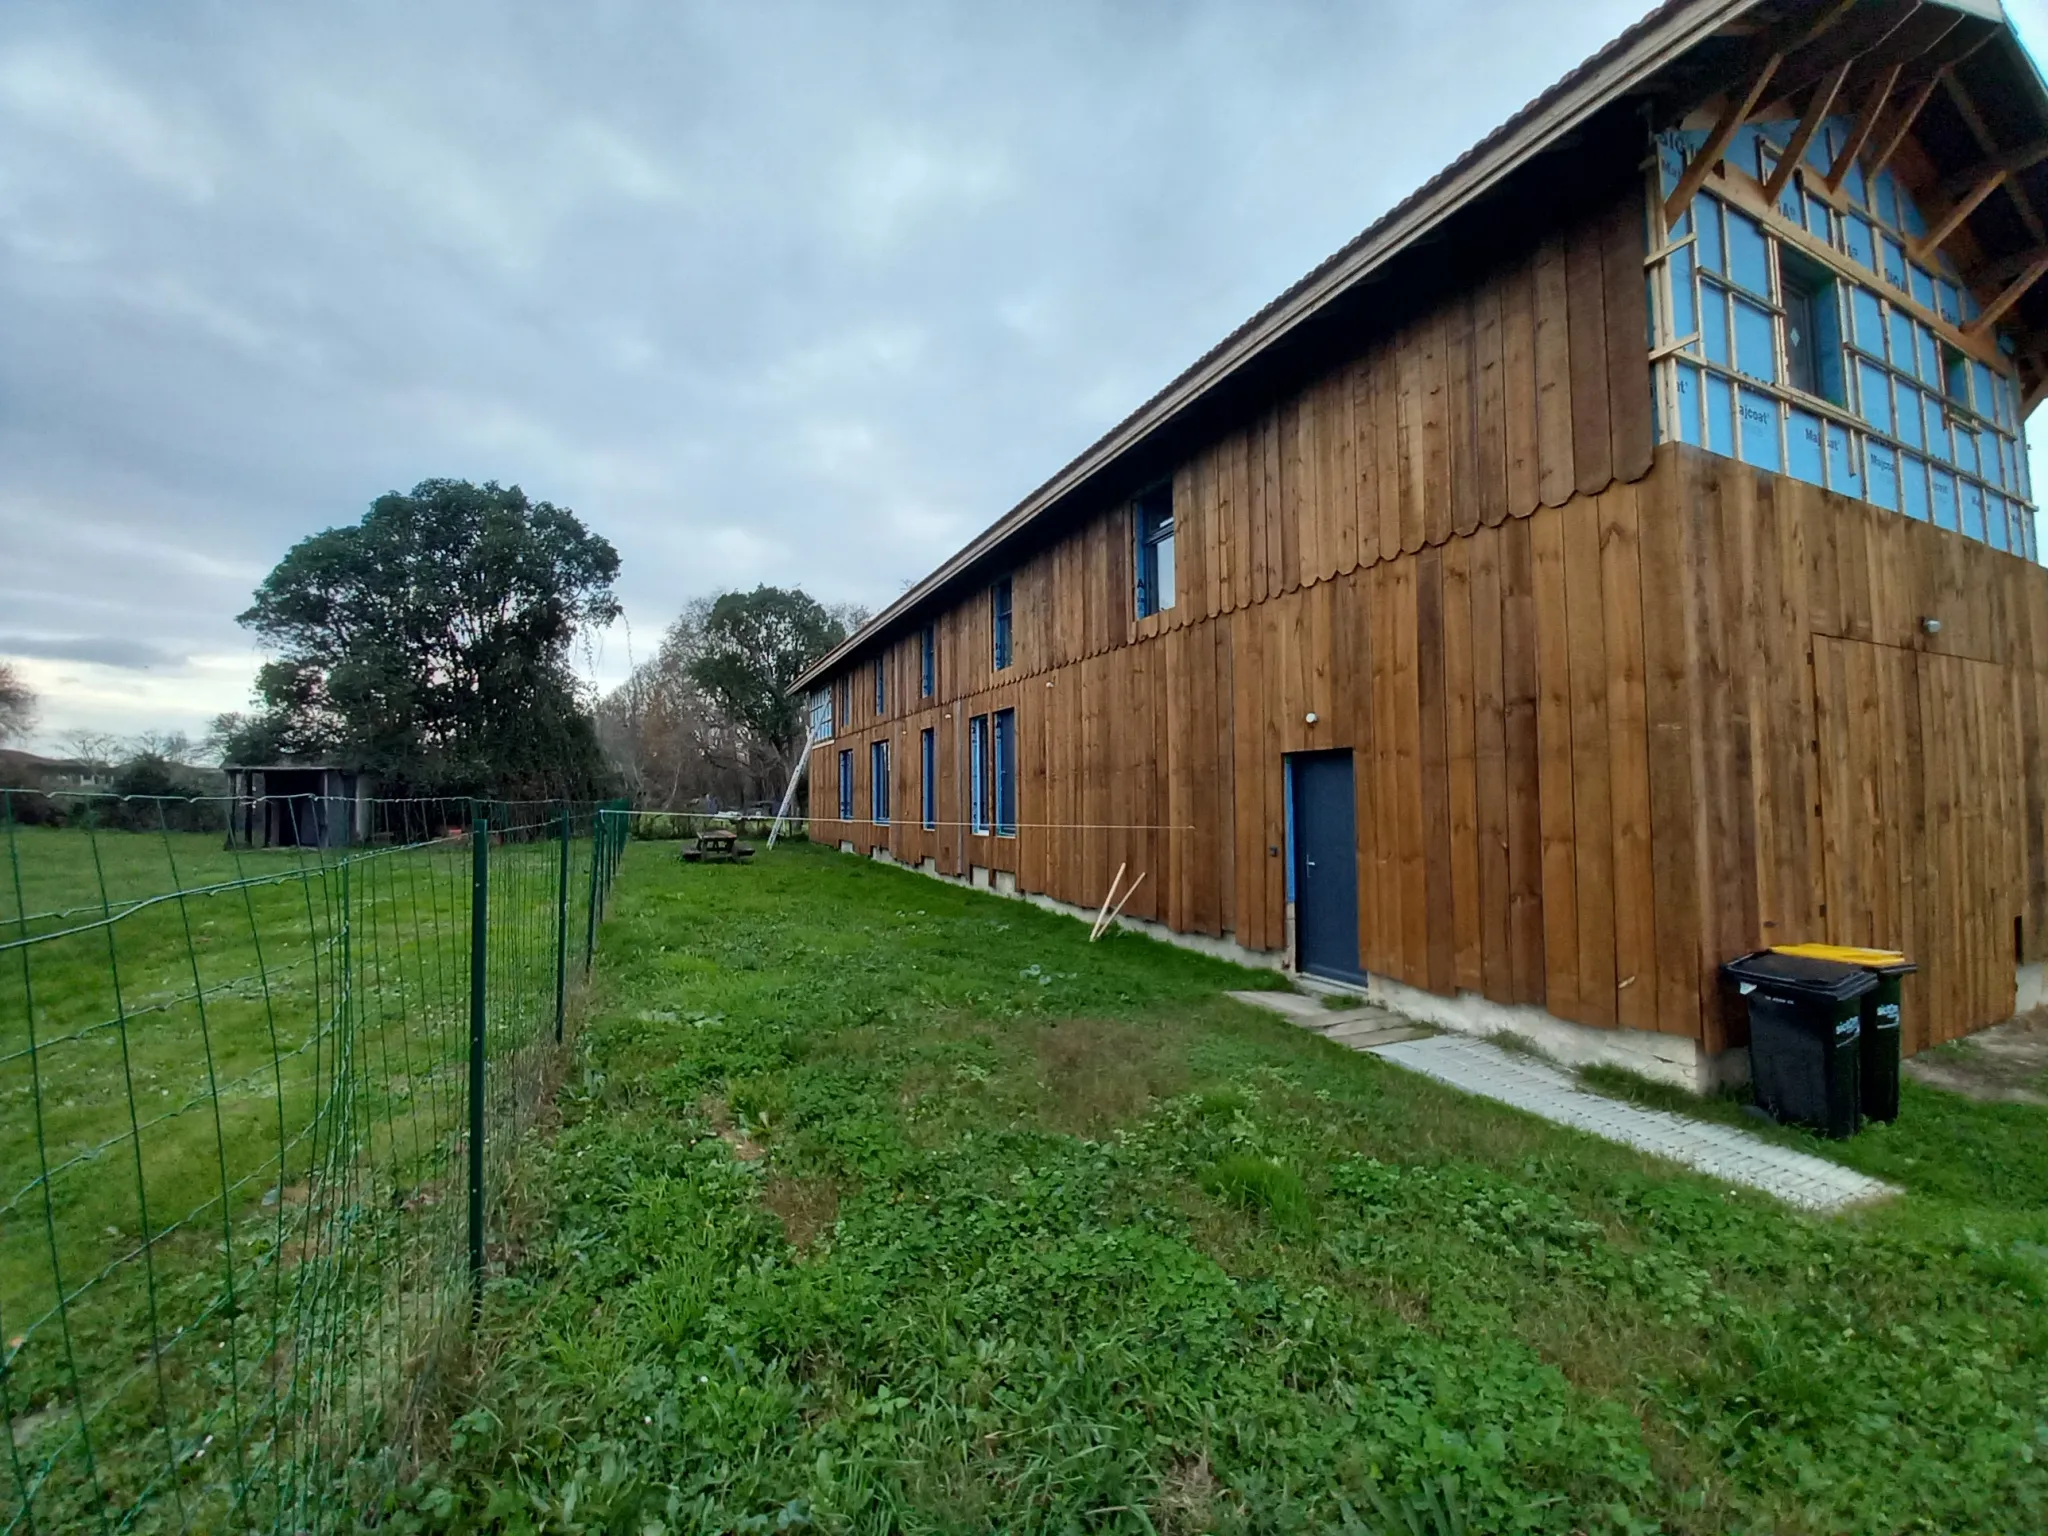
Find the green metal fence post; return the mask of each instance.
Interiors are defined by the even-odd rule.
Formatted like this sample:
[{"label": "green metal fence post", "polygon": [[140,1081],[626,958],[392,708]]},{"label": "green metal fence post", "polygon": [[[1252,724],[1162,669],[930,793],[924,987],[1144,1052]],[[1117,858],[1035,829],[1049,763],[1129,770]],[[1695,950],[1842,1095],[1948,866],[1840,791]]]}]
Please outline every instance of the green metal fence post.
[{"label": "green metal fence post", "polygon": [[602,810],[593,810],[590,877],[587,910],[586,944],[583,969],[588,976],[594,956],[594,945],[598,916],[599,877],[602,860]]},{"label": "green metal fence post", "polygon": [[571,841],[570,813],[566,807],[560,813],[557,925],[557,953],[555,1009],[555,1040],[558,1045],[563,1041],[564,1032],[568,936],[567,932]]},{"label": "green metal fence post", "polygon": [[468,1207],[468,1239],[473,1315],[481,1313],[484,1275],[484,1169],[485,1091],[489,845],[489,823],[480,817],[473,822],[473,865],[470,966]]}]

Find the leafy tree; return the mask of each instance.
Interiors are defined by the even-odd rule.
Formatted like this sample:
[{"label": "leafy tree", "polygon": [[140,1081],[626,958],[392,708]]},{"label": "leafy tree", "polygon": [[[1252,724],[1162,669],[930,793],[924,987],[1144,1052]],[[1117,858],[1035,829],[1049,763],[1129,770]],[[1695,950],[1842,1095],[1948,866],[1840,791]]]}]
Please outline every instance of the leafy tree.
[{"label": "leafy tree", "polygon": [[716,599],[704,616],[688,675],[727,719],[765,748],[785,776],[806,734],[806,705],[789,691],[803,671],[847,637],[846,619],[802,592],[762,585],[750,592],[727,592]]},{"label": "leafy tree", "polygon": [[583,626],[609,624],[620,612],[613,594],[618,554],[568,509],[529,499],[519,487],[428,479],[409,492],[380,496],[357,526],[326,530],[295,545],[256,592],[254,605],[239,618],[279,653],[258,672],[260,716],[224,726],[227,756],[253,762],[285,756],[341,756],[380,774],[391,787],[432,793],[593,793],[603,775],[588,709],[569,662],[572,643]]},{"label": "leafy tree", "polygon": [[36,714],[36,697],[17,671],[6,661],[0,659],[0,744],[19,737],[25,737],[33,725]]}]

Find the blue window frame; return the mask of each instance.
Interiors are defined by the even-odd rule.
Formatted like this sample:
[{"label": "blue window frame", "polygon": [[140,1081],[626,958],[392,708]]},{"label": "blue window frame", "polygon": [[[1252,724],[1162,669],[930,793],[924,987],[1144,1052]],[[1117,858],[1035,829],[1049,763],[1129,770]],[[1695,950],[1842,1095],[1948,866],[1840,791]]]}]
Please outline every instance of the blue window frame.
[{"label": "blue window frame", "polygon": [[853,754],[851,749],[840,750],[838,758],[838,819],[849,822],[853,817],[854,786],[853,781]]},{"label": "blue window frame", "polygon": [[1140,495],[1133,504],[1135,541],[1136,611],[1141,618],[1174,606],[1176,590],[1174,537],[1175,531],[1172,486],[1169,480],[1151,488]]},{"label": "blue window frame", "polygon": [[995,831],[999,836],[1016,836],[1018,822],[1016,780],[1016,729],[1014,708],[995,712],[993,719],[994,737],[994,787]]},{"label": "blue window frame", "polygon": [[890,788],[888,743],[884,741],[871,742],[871,818],[874,823],[885,826],[890,820]]},{"label": "blue window frame", "polygon": [[924,829],[935,829],[937,825],[936,786],[937,771],[936,756],[936,733],[934,728],[926,728],[921,732],[920,751],[921,779],[921,819]]},{"label": "blue window frame", "polygon": [[827,739],[834,734],[832,691],[828,688],[820,688],[811,694],[809,716],[809,734],[813,741]]},{"label": "blue window frame", "polygon": [[971,718],[969,724],[970,830],[977,834],[985,834],[990,830],[987,788],[988,744],[988,715],[978,715]]},{"label": "blue window frame", "polygon": [[992,627],[992,663],[995,670],[1007,669],[1012,662],[1012,578],[1005,576],[992,585],[991,592]]},{"label": "blue window frame", "polygon": [[883,658],[877,658],[874,664],[874,700],[875,712],[878,717],[886,713],[886,679],[885,662]]},{"label": "blue window frame", "polygon": [[920,643],[920,667],[921,697],[928,698],[934,696],[936,684],[936,643],[935,626],[927,625],[922,629]]}]

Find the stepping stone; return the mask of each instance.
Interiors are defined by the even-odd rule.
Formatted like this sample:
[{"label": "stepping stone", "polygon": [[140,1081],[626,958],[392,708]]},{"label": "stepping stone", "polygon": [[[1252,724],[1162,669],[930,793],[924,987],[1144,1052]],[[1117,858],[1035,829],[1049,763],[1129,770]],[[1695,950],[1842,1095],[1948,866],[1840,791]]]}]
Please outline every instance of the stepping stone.
[{"label": "stepping stone", "polygon": [[1768,1142],[1741,1130],[1609,1099],[1582,1089],[1566,1073],[1548,1064],[1469,1037],[1448,1034],[1372,1047],[1372,1054],[1462,1091],[1508,1105],[1547,1120],[1675,1161],[1712,1177],[1768,1193],[1793,1206],[1817,1212],[1833,1212],[1900,1193],[1896,1187],[1820,1157]]},{"label": "stepping stone", "polygon": [[1379,1046],[1429,1037],[1430,1031],[1380,1010],[1374,1010],[1368,1013],[1334,1015],[1342,1021],[1324,1032],[1326,1038],[1358,1050],[1371,1050]]}]

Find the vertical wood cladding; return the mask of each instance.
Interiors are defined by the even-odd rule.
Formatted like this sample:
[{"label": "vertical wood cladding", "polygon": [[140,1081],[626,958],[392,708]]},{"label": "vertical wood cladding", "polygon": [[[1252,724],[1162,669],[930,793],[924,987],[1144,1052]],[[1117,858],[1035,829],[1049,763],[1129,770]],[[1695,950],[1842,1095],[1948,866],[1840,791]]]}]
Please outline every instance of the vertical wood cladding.
[{"label": "vertical wood cladding", "polygon": [[[814,818],[813,836],[964,876],[976,868],[1014,875],[1020,888],[1093,908],[1120,864],[1145,876],[1127,912],[1265,951],[1285,944],[1285,754],[1348,747],[1356,759],[1360,956],[1368,970],[1438,992],[1465,990],[1591,1025],[1672,1032],[1716,1049],[1743,1039],[1716,975],[1721,961],[1764,943],[1803,938],[1901,945],[1922,963],[1907,992],[1911,1050],[2009,1014],[2016,941],[2030,960],[2048,954],[2048,820],[2039,755],[2048,699],[2048,572],[1897,515],[1686,448],[1652,450],[1638,208],[1631,202],[1540,247],[1214,443],[1175,473],[1177,602],[1134,619],[1129,516],[1109,509],[1014,569],[1014,664],[994,670],[986,590],[936,617],[937,690],[924,699],[917,628],[882,650],[887,707],[874,711],[873,654],[848,666],[852,710],[813,761],[814,805],[834,810],[838,752],[852,749],[856,821]],[[969,720],[1016,710],[1020,827],[1006,838],[970,828]],[[892,824],[869,824],[871,740],[890,740]],[[921,826],[921,732],[936,732],[936,828]]]}]

